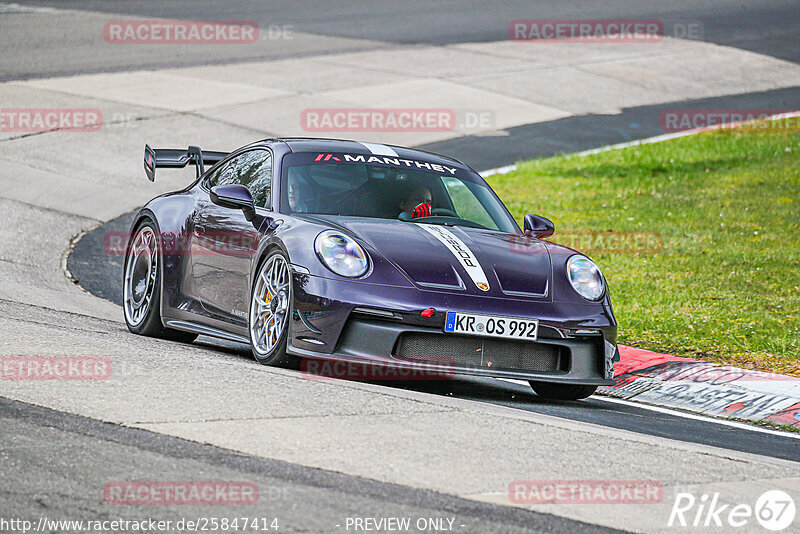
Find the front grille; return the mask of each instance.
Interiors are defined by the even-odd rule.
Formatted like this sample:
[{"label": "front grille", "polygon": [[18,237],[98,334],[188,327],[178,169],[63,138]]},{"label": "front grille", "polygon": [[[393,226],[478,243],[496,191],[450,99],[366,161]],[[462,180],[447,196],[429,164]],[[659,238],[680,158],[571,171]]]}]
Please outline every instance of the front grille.
[{"label": "front grille", "polygon": [[417,332],[404,332],[399,338],[394,353],[396,358],[418,362],[435,363],[460,367],[508,370],[518,370],[544,372],[552,372],[563,370],[562,359],[562,349],[558,346],[534,342]]}]

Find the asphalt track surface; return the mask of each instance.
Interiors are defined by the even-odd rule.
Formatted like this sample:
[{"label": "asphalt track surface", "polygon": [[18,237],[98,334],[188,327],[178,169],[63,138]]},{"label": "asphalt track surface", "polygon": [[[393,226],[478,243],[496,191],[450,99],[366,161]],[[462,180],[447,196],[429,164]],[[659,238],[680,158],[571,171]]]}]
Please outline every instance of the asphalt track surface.
[{"label": "asphalt track surface", "polygon": [[[691,1],[662,2],[655,0],[614,2],[594,1],[573,5],[553,0],[535,2],[517,1],[494,5],[488,10],[481,0],[439,2],[432,0],[404,4],[399,11],[396,2],[384,0],[364,3],[353,0],[337,3],[334,9],[327,2],[273,3],[193,1],[181,0],[167,3],[87,1],[78,3],[52,0],[19,2],[26,7],[46,7],[139,17],[208,20],[228,20],[233,12],[238,20],[254,20],[261,28],[288,27],[301,38],[267,40],[255,53],[249,47],[197,45],[184,50],[179,57],[159,45],[111,46],[99,39],[87,39],[108,19],[74,18],[32,34],[24,24],[26,13],[9,14],[0,19],[0,47],[8,52],[0,57],[0,81],[80,74],[303,57],[310,55],[414,45],[434,45],[507,40],[509,21],[517,19],[637,18],[701,24],[703,40],[800,63],[800,30],[795,22],[800,18],[800,4],[791,0],[732,3],[725,1]],[[500,136],[468,136],[420,145],[419,148],[453,156],[480,170],[507,165],[523,159],[573,152],[662,134],[658,113],[678,106],[682,109],[790,109],[800,103],[800,86],[738,95],[733,86],[728,96],[692,100],[678,100],[660,105],[623,108],[620,113],[605,115],[580,115],[510,128]],[[65,46],[74,52],[66,55],[61,52]]]},{"label": "asphalt track surface", "polygon": [[[0,436],[0,468],[7,482],[0,494],[0,517],[15,516],[35,521],[39,518],[80,520],[149,519],[175,522],[210,517],[233,519],[239,517],[278,519],[279,532],[333,532],[346,530],[346,516],[434,518],[450,519],[455,532],[570,532],[607,533],[619,531],[545,514],[536,513],[517,508],[492,505],[429,491],[382,483],[274,460],[254,457],[141,430],[122,427],[23,403],[0,398],[0,421],[4,429]],[[114,505],[104,501],[103,488],[111,480],[222,480],[256,483],[260,489],[256,506],[148,506],[145,512],[140,507]],[[309,503],[313,503],[313,513],[309,513]]]},{"label": "asphalt track surface", "polygon": [[[481,0],[430,0],[398,3],[391,0],[326,2],[254,2],[238,0],[224,2],[181,0],[167,2],[90,0],[77,3],[69,0],[17,2],[26,6],[43,6],[135,17],[205,20],[232,20],[254,20],[261,28],[290,25],[292,30],[337,39],[334,43],[294,42],[286,46],[276,41],[258,52],[222,47],[204,47],[177,58],[171,52],[145,47],[133,51],[108,46],[102,41],[86,41],[84,26],[97,25],[93,20],[75,20],[49,29],[48,34],[35,36],[35,47],[29,44],[32,34],[14,27],[12,19],[0,39],[8,53],[0,61],[0,80],[175,66],[201,65],[258,59],[296,57],[325,50],[331,52],[360,49],[367,47],[416,44],[445,44],[507,40],[509,21],[520,19],[656,19],[666,21],[699,22],[702,26],[702,40],[752,51],[795,62],[800,61],[798,18],[800,13],[797,3],[791,0],[767,0],[746,2],[678,0],[667,2],[657,0],[589,1],[576,4],[555,0],[494,2],[488,3]],[[60,52],[65,45],[81,52],[65,58]]]},{"label": "asphalt track surface", "polygon": [[[191,2],[184,0],[166,3],[132,2],[17,2],[26,6],[44,6],[120,15],[205,20],[230,18],[256,20],[261,26],[289,24],[296,31],[330,38],[279,43],[255,54],[236,50],[201,50],[177,59],[167,51],[119,49],[81,40],[79,27],[61,27],[21,40],[27,29],[16,23],[25,13],[0,17],[0,43],[7,52],[0,57],[0,81],[122,70],[225,63],[343,51],[417,44],[444,44],[507,39],[508,21],[518,18],[652,18],[702,21],[705,40],[800,63],[800,7],[790,0],[740,3],[680,1],[589,2],[571,6],[562,2],[510,2],[488,8],[481,2],[416,2],[398,11],[396,2],[309,3]],[[53,516],[93,519],[142,515],[107,506],[96,493],[98,485],[117,478],[146,480],[163,478],[249,480],[258,482],[263,494],[259,515],[274,515],[278,508],[292,531],[334,531],[346,515],[375,516],[454,517],[464,532],[605,532],[609,530],[549,515],[480,503],[433,492],[388,484],[241,454],[141,430],[131,429],[0,398],[0,470],[7,482],[0,494],[0,508],[33,518],[52,512]],[[442,383],[385,384],[390,387],[498,405],[662,437],[800,462],[800,440],[715,424],[593,398],[580,402],[544,403],[527,386],[485,379],[460,378]],[[618,115],[587,115],[511,128],[505,137],[466,137],[428,144],[420,147],[452,155],[479,169],[505,165],[520,159],[586,149],[660,134],[651,118],[667,106],[628,108]],[[120,258],[103,253],[102,238],[106,231],[126,231],[130,215],[124,215],[84,236],[69,259],[68,268],[84,288],[103,298],[119,303]],[[800,88],[793,88],[684,102],[682,107],[786,108],[800,103]],[[175,518],[207,515],[207,510],[160,508],[146,511],[149,517]],[[242,348],[201,339],[203,343],[248,356]],[[66,57],[57,53],[65,41],[83,51]],[[308,502],[315,502],[313,514],[308,513]]]},{"label": "asphalt track surface", "polygon": [[626,108],[617,114],[578,115],[556,120],[509,128],[507,136],[468,136],[420,145],[422,149],[452,156],[479,170],[493,169],[521,160],[576,152],[663,135],[658,119],[662,112],[678,106],[683,109],[789,109],[800,103],[800,86],[782,89],[653,105]]}]

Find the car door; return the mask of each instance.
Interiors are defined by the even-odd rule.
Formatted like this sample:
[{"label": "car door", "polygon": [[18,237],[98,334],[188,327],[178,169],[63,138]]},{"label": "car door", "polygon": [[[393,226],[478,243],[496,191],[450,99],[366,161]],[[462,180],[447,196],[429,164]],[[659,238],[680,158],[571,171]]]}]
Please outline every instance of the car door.
[{"label": "car door", "polygon": [[250,270],[258,247],[258,225],[263,224],[264,217],[256,217],[252,222],[247,220],[241,210],[222,207],[211,202],[209,194],[211,188],[217,185],[240,184],[248,187],[254,199],[257,210],[267,209],[269,205],[272,180],[272,153],[265,149],[254,149],[242,153],[230,160],[205,179],[201,187],[202,191],[193,218],[192,247],[192,268],[195,289],[204,308],[216,319],[246,325],[249,303],[248,299]]}]

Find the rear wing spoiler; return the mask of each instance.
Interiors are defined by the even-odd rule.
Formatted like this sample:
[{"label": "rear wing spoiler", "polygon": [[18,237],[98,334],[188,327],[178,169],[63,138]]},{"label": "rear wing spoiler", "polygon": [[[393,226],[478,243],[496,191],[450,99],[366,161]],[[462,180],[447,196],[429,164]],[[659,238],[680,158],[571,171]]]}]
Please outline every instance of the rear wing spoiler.
[{"label": "rear wing spoiler", "polygon": [[197,177],[200,177],[204,172],[205,165],[213,165],[220,161],[229,154],[225,152],[203,151],[198,146],[190,146],[186,149],[152,149],[149,145],[145,145],[144,156],[144,167],[147,178],[152,182],[155,180],[155,170],[160,167],[165,168],[183,168],[190,163],[195,163],[197,170]]}]

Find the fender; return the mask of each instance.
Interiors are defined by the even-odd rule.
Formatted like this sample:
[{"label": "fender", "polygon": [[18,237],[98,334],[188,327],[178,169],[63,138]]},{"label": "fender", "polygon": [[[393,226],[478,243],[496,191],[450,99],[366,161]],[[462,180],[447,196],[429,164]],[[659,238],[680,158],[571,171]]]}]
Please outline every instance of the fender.
[{"label": "fender", "polygon": [[161,267],[161,307],[162,319],[171,315],[170,311],[178,306],[188,298],[181,293],[180,282],[185,278],[188,261],[188,251],[186,247],[191,229],[186,227],[186,223],[195,205],[195,194],[189,190],[184,192],[166,194],[155,198],[146,204],[135,216],[128,237],[129,242],[137,226],[146,218],[152,219],[157,229],[162,256]]}]

